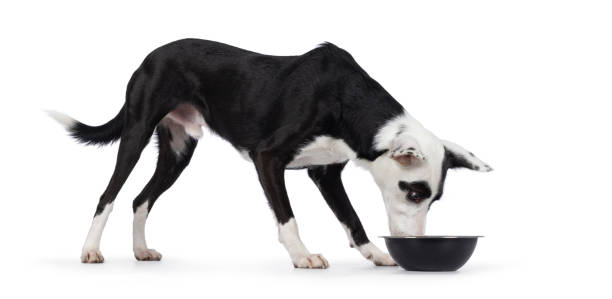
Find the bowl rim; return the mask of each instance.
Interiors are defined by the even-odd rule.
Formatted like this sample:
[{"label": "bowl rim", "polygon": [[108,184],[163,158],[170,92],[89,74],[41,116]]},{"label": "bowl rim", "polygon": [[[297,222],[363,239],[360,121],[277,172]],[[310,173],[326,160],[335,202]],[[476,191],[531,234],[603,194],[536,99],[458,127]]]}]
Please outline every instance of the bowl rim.
[{"label": "bowl rim", "polygon": [[390,239],[463,239],[470,238],[468,239],[478,238],[482,238],[485,236],[479,235],[470,235],[472,236],[465,235],[461,236],[441,235],[427,235],[423,236],[379,236],[379,238]]}]

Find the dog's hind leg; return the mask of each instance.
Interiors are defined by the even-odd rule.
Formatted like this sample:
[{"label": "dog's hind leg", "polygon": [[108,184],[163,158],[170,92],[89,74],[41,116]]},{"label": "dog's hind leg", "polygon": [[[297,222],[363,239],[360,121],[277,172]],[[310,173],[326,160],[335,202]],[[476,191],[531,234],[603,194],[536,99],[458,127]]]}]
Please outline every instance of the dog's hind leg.
[{"label": "dog's hind leg", "polygon": [[84,263],[102,263],[104,259],[99,249],[102,232],[112,209],[114,200],[140,157],[142,151],[148,142],[153,132],[154,126],[141,121],[126,124],[123,130],[119,147],[115,169],[110,181],[106,189],[100,198],[88,235],[82,250],[81,261]]},{"label": "dog's hind leg", "polygon": [[392,258],[370,242],[357,215],[350,202],[342,183],[341,177],[341,173],[346,163],[340,163],[321,166],[309,167],[308,172],[309,176],[317,186],[325,200],[335,215],[342,224],[346,232],[349,239],[349,245],[356,248],[366,258],[378,266],[391,266],[396,264]]},{"label": "dog's hind leg", "polygon": [[134,218],[133,225],[133,245],[134,255],[137,260],[144,261],[157,261],[161,259],[161,254],[153,249],[147,247],[145,236],[145,223],[152,206],[160,195],[173,185],[176,180],[184,169],[189,163],[197,144],[197,139],[187,134],[187,128],[174,121],[170,118],[166,117],[160,123],[157,128],[159,152],[156,170],[150,180],[138,196],[133,201]]}]

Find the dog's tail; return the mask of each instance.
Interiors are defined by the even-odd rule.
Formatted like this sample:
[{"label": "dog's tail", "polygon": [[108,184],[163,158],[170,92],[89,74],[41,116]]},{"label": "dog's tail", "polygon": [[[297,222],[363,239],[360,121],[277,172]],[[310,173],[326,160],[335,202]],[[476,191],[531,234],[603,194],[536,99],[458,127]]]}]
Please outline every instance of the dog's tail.
[{"label": "dog's tail", "polygon": [[116,141],[120,138],[125,117],[126,108],[125,104],[116,116],[105,124],[98,126],[90,126],[82,123],[61,112],[53,111],[47,111],[47,114],[64,126],[71,136],[81,143],[88,145],[100,145],[98,146],[109,144]]}]

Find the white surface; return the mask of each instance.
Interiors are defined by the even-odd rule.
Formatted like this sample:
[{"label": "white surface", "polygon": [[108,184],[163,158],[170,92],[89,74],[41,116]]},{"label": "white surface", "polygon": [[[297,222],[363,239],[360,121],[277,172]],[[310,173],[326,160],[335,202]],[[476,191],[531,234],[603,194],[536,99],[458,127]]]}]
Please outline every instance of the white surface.
[{"label": "white surface", "polygon": [[[409,4],[350,1],[345,4],[313,1],[304,4],[220,1],[170,2],[166,5],[144,2],[90,4],[80,1],[23,1],[0,4],[1,53],[0,57],[2,158],[0,297],[126,298],[254,296],[293,298],[333,296],[509,298],[564,295],[583,298],[610,297],[611,235],[610,160],[610,101],[612,97],[612,12],[608,1],[421,1]],[[107,148],[84,147],[69,139],[61,126],[45,115],[44,109],[56,109],[88,124],[104,124],[121,108],[128,79],[147,53],[162,44],[185,36],[217,40],[268,54],[300,54],[327,40],[349,50],[360,64],[431,131],[472,151],[495,169],[491,174],[460,170],[449,174],[444,198],[433,205],[428,221],[428,234],[484,234],[470,263],[457,273],[409,273],[396,268],[378,268],[349,248],[342,227],[338,224],[304,171],[287,172],[287,184],[303,241],[313,253],[323,253],[330,263],[328,270],[295,270],[277,237],[277,230],[253,169],[230,145],[205,132],[191,164],[171,190],[156,203],[147,225],[147,243],[164,254],[161,262],[135,262],[131,246],[132,200],[154,172],[156,151],[149,145],[118,198],[102,239],[101,249],[107,263],[100,265],[82,265],[78,257],[99,197],[114,167],[117,144]],[[369,174],[351,164],[344,173],[346,187],[372,241],[385,248],[378,236],[388,234],[383,202]]]}]

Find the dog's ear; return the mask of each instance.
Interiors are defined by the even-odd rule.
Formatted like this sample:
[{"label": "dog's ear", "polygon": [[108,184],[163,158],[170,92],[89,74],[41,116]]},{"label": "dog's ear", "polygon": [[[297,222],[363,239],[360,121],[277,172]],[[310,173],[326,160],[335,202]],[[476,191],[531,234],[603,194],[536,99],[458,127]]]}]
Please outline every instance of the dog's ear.
[{"label": "dog's ear", "polygon": [[415,164],[422,160],[425,160],[426,158],[422,152],[421,148],[416,139],[408,134],[404,133],[397,136],[394,139],[391,145],[390,155],[392,159],[404,166],[410,166]]},{"label": "dog's ear", "polygon": [[478,158],[472,153],[468,151],[462,147],[456,144],[446,140],[442,140],[446,153],[446,158],[449,164],[449,168],[466,168],[478,171],[484,172],[488,172],[494,170],[490,166]]}]

